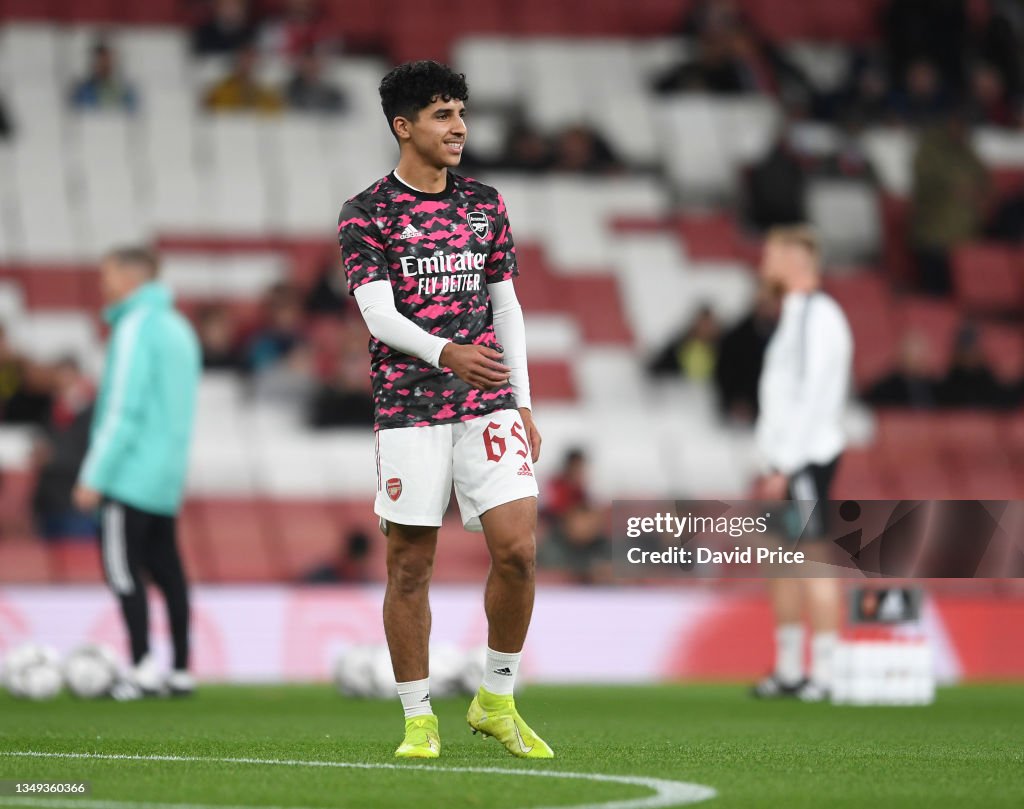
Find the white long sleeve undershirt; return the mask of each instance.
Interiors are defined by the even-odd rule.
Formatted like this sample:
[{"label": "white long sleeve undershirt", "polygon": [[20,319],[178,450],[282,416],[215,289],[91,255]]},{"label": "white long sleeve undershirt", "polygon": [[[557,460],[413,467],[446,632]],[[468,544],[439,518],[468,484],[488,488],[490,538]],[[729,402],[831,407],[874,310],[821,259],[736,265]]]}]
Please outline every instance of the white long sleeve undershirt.
[{"label": "white long sleeve undershirt", "polygon": [[[355,298],[369,330],[373,336],[393,349],[419,358],[435,367],[440,368],[440,354],[449,341],[445,338],[430,334],[400,313],[395,306],[393,290],[390,281],[380,280],[365,284],[355,289]],[[531,407],[531,401],[526,352],[525,327],[521,306],[516,296],[512,280],[487,285],[492,304],[493,321],[496,338],[504,350],[502,362],[511,369],[510,382],[518,407]]]}]

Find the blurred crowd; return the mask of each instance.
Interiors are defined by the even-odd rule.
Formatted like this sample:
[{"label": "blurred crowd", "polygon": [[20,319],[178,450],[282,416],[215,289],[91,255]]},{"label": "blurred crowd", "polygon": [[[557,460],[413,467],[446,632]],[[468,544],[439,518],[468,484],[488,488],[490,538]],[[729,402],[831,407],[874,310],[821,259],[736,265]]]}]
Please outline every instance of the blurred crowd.
[{"label": "blurred crowd", "polygon": [[[727,329],[710,305],[703,305],[689,322],[647,361],[648,372],[654,377],[677,378],[714,387],[722,419],[732,424],[752,425],[758,413],[758,387],[764,353],[779,316],[778,299],[763,286],[747,314]],[[959,408],[1006,410],[1024,405],[1024,376],[1009,381],[997,374],[981,343],[979,325],[967,318],[958,327],[950,347],[933,345],[926,334],[912,330],[902,336],[893,368],[880,378],[869,380],[855,395],[875,406],[900,407],[924,410]],[[949,348],[950,361],[944,373],[936,373],[935,356]]]}]

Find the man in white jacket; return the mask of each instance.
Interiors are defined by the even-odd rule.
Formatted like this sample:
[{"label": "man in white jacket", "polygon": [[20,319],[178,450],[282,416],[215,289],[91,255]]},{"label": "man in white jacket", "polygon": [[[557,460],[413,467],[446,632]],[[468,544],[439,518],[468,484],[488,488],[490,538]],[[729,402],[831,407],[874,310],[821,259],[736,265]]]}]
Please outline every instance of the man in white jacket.
[{"label": "man in white jacket", "polygon": [[[783,296],[780,320],[766,350],[759,391],[760,413],[757,425],[757,442],[767,472],[760,482],[759,497],[768,500],[792,499],[799,518],[801,543],[824,537],[823,502],[827,499],[845,442],[842,419],[848,394],[853,352],[851,331],[837,302],[820,290],[820,260],[817,242],[809,227],[792,227],[773,230],[766,241],[761,274]],[[791,696],[812,702],[827,698],[831,682],[831,659],[837,643],[840,612],[840,587],[836,579],[779,579],[770,582],[776,623],[776,658],[773,672],[754,687],[754,695],[763,698]],[[813,631],[810,672],[805,672],[802,612],[805,608]]]}]

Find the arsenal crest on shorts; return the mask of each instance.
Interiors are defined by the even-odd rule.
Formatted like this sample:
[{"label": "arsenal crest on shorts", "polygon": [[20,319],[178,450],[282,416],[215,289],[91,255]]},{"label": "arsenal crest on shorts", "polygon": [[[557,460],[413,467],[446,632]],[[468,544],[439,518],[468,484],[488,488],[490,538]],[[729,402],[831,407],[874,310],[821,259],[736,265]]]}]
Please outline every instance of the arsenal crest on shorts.
[{"label": "arsenal crest on shorts", "polygon": [[480,211],[472,211],[467,214],[467,220],[471,228],[478,238],[482,240],[488,237],[490,230],[490,222],[486,214]]},{"label": "arsenal crest on shorts", "polygon": [[391,478],[386,481],[386,491],[391,500],[396,502],[402,492],[402,482],[400,478]]}]

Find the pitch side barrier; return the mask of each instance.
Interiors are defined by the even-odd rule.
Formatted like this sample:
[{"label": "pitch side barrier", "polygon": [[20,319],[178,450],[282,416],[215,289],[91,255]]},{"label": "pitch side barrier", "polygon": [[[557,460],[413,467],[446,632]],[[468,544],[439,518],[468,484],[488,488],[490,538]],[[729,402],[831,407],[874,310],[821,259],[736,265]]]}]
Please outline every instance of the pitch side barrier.
[{"label": "pitch side barrier", "polygon": [[679,500],[626,501],[613,501],[611,524],[613,568],[617,577],[627,579],[714,577],[756,578],[793,577],[870,578],[1024,578],[1024,501],[940,500],[701,501]]}]

